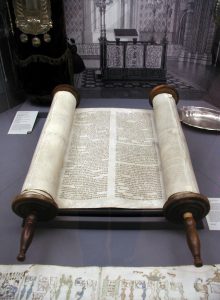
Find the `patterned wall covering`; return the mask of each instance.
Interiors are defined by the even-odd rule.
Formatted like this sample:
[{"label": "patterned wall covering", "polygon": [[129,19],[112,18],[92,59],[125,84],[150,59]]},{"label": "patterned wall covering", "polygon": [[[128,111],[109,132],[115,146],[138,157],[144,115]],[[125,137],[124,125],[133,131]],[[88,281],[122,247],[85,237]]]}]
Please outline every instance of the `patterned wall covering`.
[{"label": "patterned wall covering", "polygon": [[153,0],[138,0],[140,1],[137,1],[138,12],[137,10],[138,15],[137,22],[136,26],[137,26],[139,31],[150,32],[154,32],[156,33],[165,32],[167,28],[167,30],[170,31],[172,22],[173,24],[173,13],[174,9],[175,1]]},{"label": "patterned wall covering", "polygon": [[84,21],[84,1],[82,0],[64,0],[64,6],[66,22],[66,30],[68,38],[74,38],[77,43],[82,43],[83,39]]}]

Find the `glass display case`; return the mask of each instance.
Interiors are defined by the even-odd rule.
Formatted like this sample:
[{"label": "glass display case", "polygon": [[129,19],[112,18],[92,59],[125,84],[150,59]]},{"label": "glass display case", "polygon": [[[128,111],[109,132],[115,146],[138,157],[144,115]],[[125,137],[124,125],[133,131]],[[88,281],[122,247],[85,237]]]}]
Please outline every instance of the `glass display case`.
[{"label": "glass display case", "polygon": [[[0,156],[0,225],[0,235],[1,247],[0,264],[18,264],[16,259],[20,237],[22,220],[11,211],[11,202],[20,192],[50,107],[39,104],[46,103],[55,85],[66,83],[73,85],[74,66],[69,59],[69,49],[68,42],[71,38],[75,40],[77,51],[85,62],[86,70],[78,75],[78,82],[75,87],[81,95],[80,108],[97,109],[104,107],[142,109],[152,109],[148,99],[150,90],[159,82],[155,79],[152,83],[146,75],[136,70],[140,67],[155,69],[157,74],[161,71],[167,84],[175,87],[180,95],[179,107],[190,105],[215,109],[214,104],[219,107],[220,81],[219,64],[212,65],[212,47],[216,26],[212,16],[215,1],[199,0],[150,0],[119,0],[107,1],[106,24],[106,39],[100,40],[101,22],[98,5],[106,1],[85,0],[17,1],[8,0],[0,3],[0,111],[0,135],[1,139]],[[192,263],[192,257],[186,245],[184,229],[182,225],[174,225],[164,220],[163,213],[147,216],[137,211],[132,216],[119,210],[113,217],[111,209],[103,211],[77,211],[73,217],[63,213],[47,223],[37,222],[35,237],[29,249],[25,263],[30,264],[58,265],[79,267],[90,266],[134,267],[187,265]],[[184,131],[200,192],[210,198],[219,198],[220,192],[219,176],[220,170],[219,150],[220,146],[219,133],[196,129],[185,125],[180,125]],[[220,234],[218,230],[209,230],[205,218],[198,226],[204,264],[219,264]],[[39,112],[33,131],[26,135],[8,135],[8,130],[17,110]],[[113,40],[111,31],[121,27],[125,28],[137,28],[139,40],[126,42]],[[100,42],[108,48],[105,64],[106,70],[111,72],[112,80],[106,81],[100,78],[101,59]],[[121,74],[129,67],[130,82]],[[44,100],[34,104],[29,101],[34,98]],[[135,143],[136,134],[133,130],[129,130]],[[94,156],[98,161],[101,144]],[[88,127],[91,131],[95,131],[92,120]],[[111,12],[115,13],[113,20],[117,24],[111,24]],[[167,38],[166,45],[161,44],[165,33]],[[51,155],[46,158],[53,162],[55,156]],[[45,4],[43,12],[40,3]],[[218,40],[215,44],[215,54],[218,44]]]}]

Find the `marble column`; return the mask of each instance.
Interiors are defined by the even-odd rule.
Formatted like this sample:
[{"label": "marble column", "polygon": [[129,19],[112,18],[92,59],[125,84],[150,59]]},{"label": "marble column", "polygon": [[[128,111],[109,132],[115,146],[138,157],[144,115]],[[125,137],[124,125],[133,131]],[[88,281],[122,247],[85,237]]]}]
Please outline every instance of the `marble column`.
[{"label": "marble column", "polygon": [[130,20],[131,28],[135,28],[135,29],[139,30],[139,27],[137,22],[138,16],[137,17],[138,11],[138,0],[131,0],[131,11]]},{"label": "marble column", "polygon": [[125,28],[125,0],[121,0],[121,17],[120,28]]},{"label": "marble column", "polygon": [[125,0],[124,5],[124,28],[132,28],[131,25],[132,12],[133,0]]},{"label": "marble column", "polygon": [[131,28],[135,28],[133,25],[133,12],[135,7],[134,4],[134,0],[130,0],[130,23],[129,21],[130,25],[129,27]]},{"label": "marble column", "polygon": [[92,31],[92,14],[91,9],[92,1],[83,1],[83,30],[82,43],[88,44],[86,43],[92,43],[93,36]]}]

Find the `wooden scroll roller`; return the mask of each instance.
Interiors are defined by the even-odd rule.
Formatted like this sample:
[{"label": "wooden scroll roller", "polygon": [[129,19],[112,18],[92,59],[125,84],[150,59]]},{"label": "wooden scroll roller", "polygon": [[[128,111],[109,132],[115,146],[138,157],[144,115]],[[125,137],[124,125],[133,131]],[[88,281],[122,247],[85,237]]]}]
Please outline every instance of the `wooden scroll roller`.
[{"label": "wooden scroll roller", "polygon": [[178,94],[175,89],[166,85],[161,85],[154,88],[150,93],[149,98],[155,112],[157,129],[159,133],[158,137],[160,148],[160,153],[167,201],[164,203],[163,209],[165,217],[171,222],[184,224],[186,230],[187,242],[192,254],[194,258],[194,264],[197,268],[203,265],[200,252],[200,242],[198,233],[196,229],[196,222],[205,217],[209,211],[210,207],[207,197],[200,194],[198,188],[192,166],[187,145],[181,127],[176,107],[176,103],[178,102]]},{"label": "wooden scroll roller", "polygon": [[[56,191],[58,182],[57,169],[62,162],[63,141],[62,133],[52,141],[48,137],[54,134],[52,131],[58,122],[61,123],[63,132],[70,130],[71,126],[66,119],[66,116],[61,108],[65,106],[67,112],[74,110],[79,103],[79,94],[71,85],[58,85],[53,92],[53,102],[34,154],[29,170],[20,195],[15,198],[12,204],[12,208],[15,213],[24,219],[24,225],[21,237],[20,246],[20,251],[17,257],[18,261],[24,261],[26,252],[31,243],[34,233],[37,221],[47,221],[54,218],[57,215],[58,207],[55,201],[56,197]],[[58,149],[59,147],[61,151],[54,151],[54,149]],[[56,102],[56,106],[52,105]],[[54,163],[51,164],[51,159]]]}]

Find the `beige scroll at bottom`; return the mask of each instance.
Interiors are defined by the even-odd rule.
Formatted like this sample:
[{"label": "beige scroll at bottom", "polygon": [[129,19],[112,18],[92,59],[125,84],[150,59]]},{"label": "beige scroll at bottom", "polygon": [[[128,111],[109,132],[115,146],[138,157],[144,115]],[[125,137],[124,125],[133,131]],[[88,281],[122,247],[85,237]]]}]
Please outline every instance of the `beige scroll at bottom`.
[{"label": "beige scroll at bottom", "polygon": [[178,99],[178,93],[172,88],[163,84],[153,89],[150,94],[150,100],[153,106],[158,137],[162,168],[167,202],[163,205],[164,213],[167,219],[175,223],[184,223],[186,230],[188,244],[194,258],[194,263],[197,267],[202,266],[202,262],[200,252],[200,242],[198,234],[196,230],[196,225],[195,221],[201,220],[208,212],[210,208],[208,199],[204,196],[200,194],[198,188],[185,138],[182,130],[176,106]]},{"label": "beige scroll at bottom", "polygon": [[21,237],[20,252],[17,259],[21,261],[25,260],[25,254],[32,240],[36,223],[38,220],[43,221],[50,220],[56,216],[58,208],[56,202],[55,202],[59,177],[59,171],[62,165],[64,154],[68,140],[69,135],[72,125],[75,108],[79,101],[79,96],[76,90],[72,87],[68,85],[59,85],[53,91],[54,96],[52,105],[38,143],[26,178],[20,195],[15,198],[12,205],[14,212],[25,219],[25,223]]}]

